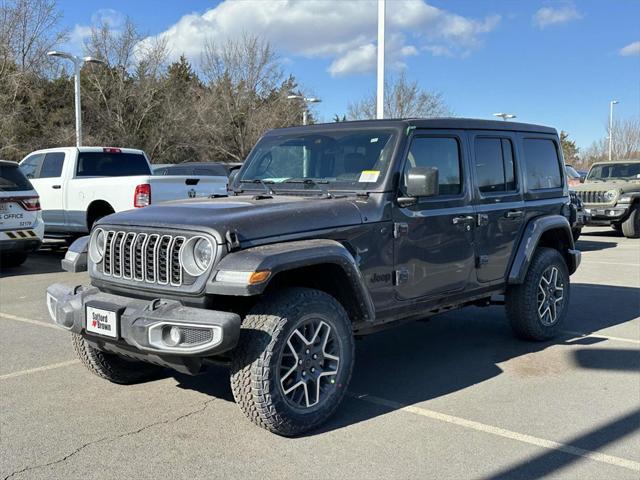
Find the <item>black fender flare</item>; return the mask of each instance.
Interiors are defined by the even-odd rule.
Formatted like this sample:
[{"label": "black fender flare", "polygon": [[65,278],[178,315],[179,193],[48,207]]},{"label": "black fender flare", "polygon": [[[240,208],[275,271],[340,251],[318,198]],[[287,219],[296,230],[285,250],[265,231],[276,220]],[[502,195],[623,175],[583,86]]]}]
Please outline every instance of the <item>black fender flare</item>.
[{"label": "black fender flare", "polygon": [[[375,308],[357,263],[355,259],[345,246],[335,240],[323,239],[313,239],[280,243],[253,247],[230,253],[221,259],[207,284],[206,293],[218,295],[239,296],[251,296],[263,294],[272,279],[279,273],[303,267],[325,264],[333,264],[339,266],[345,273],[354,292],[363,319],[367,321],[375,321]],[[215,276],[220,270],[246,272],[270,271],[271,275],[267,281],[255,285],[237,284],[216,281]]]},{"label": "black fender flare", "polygon": [[531,219],[525,228],[511,266],[508,277],[508,284],[519,284],[523,283],[530,264],[531,260],[543,234],[548,231],[558,229],[562,232],[565,241],[568,246],[565,252],[562,252],[565,257],[570,274],[574,273],[577,269],[580,263],[581,257],[581,252],[575,249],[570,224],[566,217],[559,215],[551,215]]}]

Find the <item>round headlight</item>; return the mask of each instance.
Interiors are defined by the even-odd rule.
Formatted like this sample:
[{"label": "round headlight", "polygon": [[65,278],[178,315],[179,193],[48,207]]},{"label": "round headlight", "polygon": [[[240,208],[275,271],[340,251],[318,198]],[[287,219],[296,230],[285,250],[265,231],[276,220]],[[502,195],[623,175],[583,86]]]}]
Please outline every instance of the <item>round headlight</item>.
[{"label": "round headlight", "polygon": [[180,251],[180,258],[182,266],[187,273],[192,276],[199,276],[206,272],[212,264],[216,256],[215,246],[210,240],[204,237],[192,237],[184,243]]},{"label": "round headlight", "polygon": [[604,193],[604,200],[607,202],[611,202],[616,198],[618,194],[618,190],[617,190],[613,189],[615,190],[610,190]]},{"label": "round headlight", "polygon": [[211,243],[208,239],[200,238],[195,244],[193,249],[194,251],[194,259],[198,267],[203,270],[207,270],[212,261],[213,255],[213,249]]},{"label": "round headlight", "polygon": [[105,233],[102,229],[98,228],[93,233],[91,237],[89,248],[89,255],[91,260],[95,263],[99,263],[103,258],[105,249],[106,237]]}]

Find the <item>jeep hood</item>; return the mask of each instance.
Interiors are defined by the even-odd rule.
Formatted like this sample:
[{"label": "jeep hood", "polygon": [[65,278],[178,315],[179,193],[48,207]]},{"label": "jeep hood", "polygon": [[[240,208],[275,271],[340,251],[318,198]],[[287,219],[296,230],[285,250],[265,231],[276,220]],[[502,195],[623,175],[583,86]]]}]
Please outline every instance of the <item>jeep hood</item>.
[{"label": "jeep hood", "polygon": [[635,192],[640,191],[640,180],[634,180],[626,181],[624,180],[614,180],[605,182],[593,181],[587,182],[570,188],[573,190],[578,192],[583,191],[599,191],[618,190],[622,193]]},{"label": "jeep hood", "polygon": [[161,203],[143,208],[117,213],[103,218],[99,223],[127,226],[169,228],[174,227],[197,230],[201,227],[218,231],[224,237],[227,231],[236,232],[242,241],[355,225],[362,223],[362,216],[354,198],[331,198],[276,195],[272,197],[257,195],[244,195],[220,198],[192,199]]}]

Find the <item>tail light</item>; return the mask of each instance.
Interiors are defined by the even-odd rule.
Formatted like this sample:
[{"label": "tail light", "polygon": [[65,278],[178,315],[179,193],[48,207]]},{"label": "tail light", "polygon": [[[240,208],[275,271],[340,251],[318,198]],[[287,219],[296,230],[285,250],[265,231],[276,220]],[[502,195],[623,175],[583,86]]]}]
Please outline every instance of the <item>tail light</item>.
[{"label": "tail light", "polygon": [[37,211],[41,210],[40,202],[39,201],[39,197],[21,197],[5,199],[2,200],[14,201],[21,205],[25,210],[30,211]]},{"label": "tail light", "polygon": [[141,184],[136,186],[134,196],[134,207],[139,208],[147,206],[151,204],[151,188],[150,184]]}]

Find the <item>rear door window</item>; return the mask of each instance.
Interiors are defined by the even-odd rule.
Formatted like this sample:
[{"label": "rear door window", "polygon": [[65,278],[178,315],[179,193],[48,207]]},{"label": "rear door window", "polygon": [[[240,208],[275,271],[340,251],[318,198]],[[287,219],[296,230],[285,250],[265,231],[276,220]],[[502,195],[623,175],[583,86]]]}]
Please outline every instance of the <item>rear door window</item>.
[{"label": "rear door window", "polygon": [[57,178],[61,176],[65,157],[65,152],[52,152],[46,154],[44,158],[40,172],[37,178]]},{"label": "rear door window", "polygon": [[144,155],[135,153],[111,152],[80,152],[78,155],[78,161],[76,175],[79,177],[109,177],[126,176],[147,175],[151,174],[150,168]]},{"label": "rear door window", "polygon": [[515,179],[515,171],[513,155],[513,149],[511,141],[506,138],[481,138],[476,138],[475,145],[475,159],[476,175],[479,191],[485,193],[504,192],[515,191],[517,187]]},{"label": "rear door window", "polygon": [[525,138],[523,142],[526,166],[525,171],[528,189],[533,190],[560,188],[563,186],[562,179],[561,166],[555,142],[550,139],[535,138]]},{"label": "rear door window", "polygon": [[25,176],[17,164],[14,165],[10,164],[0,163],[0,191],[4,192],[15,191],[28,191],[33,189],[33,187],[29,181]]}]

